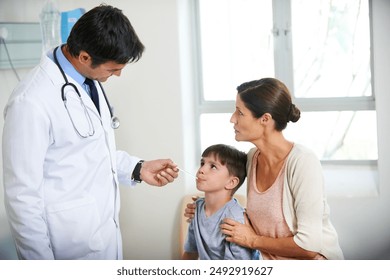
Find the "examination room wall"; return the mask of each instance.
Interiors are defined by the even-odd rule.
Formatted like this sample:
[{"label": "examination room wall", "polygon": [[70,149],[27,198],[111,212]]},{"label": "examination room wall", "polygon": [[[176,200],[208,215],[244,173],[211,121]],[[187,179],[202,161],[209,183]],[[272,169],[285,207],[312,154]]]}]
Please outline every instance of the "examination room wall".
[{"label": "examination room wall", "polygon": [[[80,7],[89,9],[103,2],[121,8],[129,18],[146,49],[141,59],[136,63],[127,65],[120,77],[113,76],[104,84],[109,100],[115,108],[115,113],[121,120],[121,126],[117,131],[117,147],[145,159],[170,158],[180,165],[184,165],[181,107],[181,89],[179,63],[177,12],[176,0],[152,0],[76,1],[63,0],[58,2],[60,10],[69,10]],[[179,208],[180,200],[186,192],[186,180],[182,174],[175,182],[162,188],[152,187],[144,183],[139,184],[135,188],[121,187],[121,224],[124,248],[124,259],[167,259],[178,258],[179,222]],[[36,22],[44,0],[0,0],[0,21],[25,22]],[[9,234],[3,201],[2,170],[1,167],[0,228],[0,259],[16,258],[11,238]],[[1,115],[6,101],[17,81],[11,70],[0,70],[0,99]],[[16,69],[21,77],[28,72],[24,69]],[[1,117],[0,124],[3,128],[3,118]]]},{"label": "examination room wall", "polygon": [[[127,66],[120,77],[113,77],[104,84],[107,93],[111,103],[115,106],[115,114],[121,118],[121,126],[117,133],[117,147],[145,159],[164,158],[171,158],[181,166],[191,171],[195,171],[194,136],[192,110],[194,100],[191,96],[193,88],[191,56],[191,27],[187,26],[188,4],[193,0],[117,0],[104,2],[121,8],[131,21],[140,38],[146,46],[146,51],[139,62]],[[373,53],[374,66],[373,75],[377,103],[378,121],[379,175],[376,186],[377,194],[372,196],[346,195],[330,195],[328,200],[331,208],[332,220],[339,234],[340,242],[347,259],[390,259],[390,218],[390,156],[390,113],[387,107],[390,102],[388,79],[390,72],[390,55],[387,50],[390,43],[388,32],[390,25],[390,0],[373,0],[373,23],[375,27]],[[162,188],[152,187],[143,183],[133,188],[121,187],[121,223],[123,238],[125,259],[179,259],[179,221],[182,215],[180,208],[181,199],[184,195],[195,191],[194,183],[182,175],[173,183]],[[0,21],[25,22],[36,22],[44,0],[0,0]],[[0,259],[14,259],[16,256],[7,224],[3,201],[3,190],[0,194]],[[2,111],[7,99],[17,82],[11,70],[0,70],[0,110]],[[82,7],[88,10],[103,1],[93,1],[58,0],[61,11]],[[29,69],[17,69],[20,76],[25,75]],[[0,126],[3,127],[3,118],[0,118]],[[0,178],[2,183],[2,168]],[[348,187],[353,190],[353,185]]]}]

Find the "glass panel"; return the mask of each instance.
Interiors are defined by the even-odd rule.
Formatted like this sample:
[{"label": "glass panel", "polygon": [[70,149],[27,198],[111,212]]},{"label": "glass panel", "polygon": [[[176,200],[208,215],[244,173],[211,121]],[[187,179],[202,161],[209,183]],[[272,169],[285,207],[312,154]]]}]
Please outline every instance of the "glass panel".
[{"label": "glass panel", "polygon": [[297,0],[291,2],[292,12],[292,28],[294,75],[294,93],[296,97],[337,97],[360,96],[371,96],[370,45],[370,38],[369,9],[368,0]]},{"label": "glass panel", "polygon": [[378,160],[377,146],[376,111],[360,111],[356,112],[350,111],[344,111],[342,112],[302,112],[300,120],[296,123],[289,123],[284,133],[287,139],[304,145],[314,150],[318,157],[323,160]]},{"label": "glass panel", "polygon": [[201,151],[202,151],[211,145],[220,143],[229,145],[234,146],[240,150],[247,152],[253,146],[251,143],[243,142],[237,142],[235,139],[234,131],[232,122],[230,123],[231,114],[223,113],[218,114],[202,114],[200,119],[201,131]]},{"label": "glass panel", "polygon": [[274,76],[273,56],[272,19],[272,1],[244,0],[199,0],[202,67],[203,89],[205,100],[235,100],[236,96],[236,87],[244,82],[266,76]]},{"label": "glass panel", "polygon": [[[345,112],[302,112],[300,120],[296,123],[289,123],[284,133],[285,137],[293,142],[302,144],[314,151],[321,160],[378,160],[377,146],[376,113],[373,111]],[[211,144],[224,143],[234,146],[243,151],[248,151],[253,146],[251,143],[235,141],[234,137],[233,124],[230,123],[231,114],[201,114],[201,147],[202,151]]]}]

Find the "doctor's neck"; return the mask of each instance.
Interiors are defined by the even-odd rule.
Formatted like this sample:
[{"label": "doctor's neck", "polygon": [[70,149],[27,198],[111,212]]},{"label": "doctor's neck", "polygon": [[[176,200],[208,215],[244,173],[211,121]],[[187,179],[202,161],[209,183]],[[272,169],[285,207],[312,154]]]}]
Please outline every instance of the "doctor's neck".
[{"label": "doctor's neck", "polygon": [[61,49],[63,53],[66,58],[72,65],[76,70],[78,72],[82,75],[86,77],[89,77],[88,73],[87,75],[89,65],[90,65],[92,59],[87,52],[83,51],[80,51],[80,54],[77,56],[72,56],[68,50],[68,46],[65,44],[61,46]]}]

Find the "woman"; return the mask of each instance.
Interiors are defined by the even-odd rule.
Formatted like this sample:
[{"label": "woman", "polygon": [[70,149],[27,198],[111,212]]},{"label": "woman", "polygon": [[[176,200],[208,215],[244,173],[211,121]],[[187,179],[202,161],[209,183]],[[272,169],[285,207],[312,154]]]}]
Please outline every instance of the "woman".
[{"label": "woman", "polygon": [[284,137],[282,131],[286,128],[288,121],[297,122],[300,117],[300,111],[292,102],[290,93],[285,85],[277,79],[271,78],[260,79],[239,85],[236,101],[236,109],[230,120],[234,124],[235,136],[236,141],[247,141],[252,143],[256,146],[249,151],[247,165],[247,215],[250,221],[242,224],[231,219],[225,219],[221,227],[222,232],[227,236],[226,240],[248,248],[260,250],[264,259],[343,259],[343,254],[339,246],[337,234],[329,219],[329,208],[326,201],[321,164],[312,151],[298,144],[289,141]]}]

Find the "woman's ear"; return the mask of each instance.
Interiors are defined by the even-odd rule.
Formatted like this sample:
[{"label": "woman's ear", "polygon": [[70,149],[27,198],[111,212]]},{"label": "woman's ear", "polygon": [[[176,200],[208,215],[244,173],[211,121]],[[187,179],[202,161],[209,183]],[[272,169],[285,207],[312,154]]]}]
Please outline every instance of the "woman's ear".
[{"label": "woman's ear", "polygon": [[264,113],[261,117],[260,119],[262,124],[267,124],[271,119],[272,121],[272,115],[268,113]]}]

